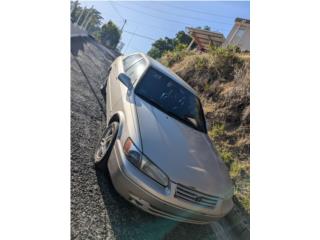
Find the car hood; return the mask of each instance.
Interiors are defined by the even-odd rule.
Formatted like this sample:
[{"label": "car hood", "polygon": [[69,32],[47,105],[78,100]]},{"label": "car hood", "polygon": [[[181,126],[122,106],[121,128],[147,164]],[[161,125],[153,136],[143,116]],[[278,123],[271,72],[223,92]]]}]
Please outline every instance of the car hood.
[{"label": "car hood", "polygon": [[232,184],[226,167],[219,157],[212,145],[210,140],[207,135],[192,128],[171,117],[163,112],[154,107],[137,96],[135,96],[136,109],[138,117],[139,125],[141,136],[142,149],[143,153],[168,175],[171,181],[182,184],[208,194],[222,197],[231,190]]}]

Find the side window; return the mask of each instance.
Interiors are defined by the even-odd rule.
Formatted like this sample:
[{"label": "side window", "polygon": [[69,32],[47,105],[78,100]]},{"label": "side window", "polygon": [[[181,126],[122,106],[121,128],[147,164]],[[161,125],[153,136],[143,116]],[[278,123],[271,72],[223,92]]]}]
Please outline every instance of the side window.
[{"label": "side window", "polygon": [[127,57],[123,60],[124,67],[124,71],[127,71],[130,67],[133,64],[139,60],[143,58],[142,57],[140,54],[133,54],[135,55],[131,55]]},{"label": "side window", "polygon": [[143,59],[142,59],[135,63],[126,70],[126,74],[131,78],[131,82],[133,83],[139,78],[140,78],[146,68],[146,61]]}]

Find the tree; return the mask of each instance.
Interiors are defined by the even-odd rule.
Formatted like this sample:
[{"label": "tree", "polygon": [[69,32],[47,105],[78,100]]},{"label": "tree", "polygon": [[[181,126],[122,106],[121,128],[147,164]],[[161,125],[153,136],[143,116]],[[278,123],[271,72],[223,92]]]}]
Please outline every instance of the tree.
[{"label": "tree", "polygon": [[171,39],[167,37],[163,38],[165,39],[161,38],[155,41],[152,45],[152,47],[148,53],[148,55],[156,59],[160,58],[164,52],[173,50],[175,46],[175,44],[174,39]]},{"label": "tree", "polygon": [[71,1],[71,6],[73,6],[73,11],[71,13],[71,20],[74,24],[76,22],[82,11],[83,10],[81,6],[80,5],[79,1]]},{"label": "tree", "polygon": [[183,31],[179,31],[174,38],[169,38],[167,37],[163,38],[165,39],[161,38],[157,40],[152,44],[152,48],[148,51],[148,55],[156,59],[159,59],[165,52],[174,50],[178,45],[187,45],[191,42],[192,38]]},{"label": "tree", "polygon": [[121,32],[119,28],[110,20],[108,23],[103,25],[97,37],[98,37],[98,40],[104,45],[113,49],[115,49],[117,45],[119,42],[121,36]]},{"label": "tree", "polygon": [[211,27],[207,25],[203,27],[199,26],[195,28],[199,29],[206,30],[208,31],[211,31]]},{"label": "tree", "polygon": [[73,6],[73,10],[71,14],[71,21],[74,23],[78,21],[79,18],[79,20],[78,24],[80,25],[84,24],[86,25],[86,29],[88,33],[93,34],[99,31],[100,31],[100,27],[102,23],[103,17],[102,17],[100,12],[93,8],[85,8],[87,7],[82,8],[80,5],[79,1],[71,1],[71,6]]},{"label": "tree", "polygon": [[187,34],[183,31],[179,31],[176,35],[176,37],[175,38],[178,43],[182,44],[186,44],[186,45],[190,44],[190,43],[192,40],[192,38]]},{"label": "tree", "polygon": [[203,27],[204,30],[211,31],[211,30],[210,26],[207,25]]}]

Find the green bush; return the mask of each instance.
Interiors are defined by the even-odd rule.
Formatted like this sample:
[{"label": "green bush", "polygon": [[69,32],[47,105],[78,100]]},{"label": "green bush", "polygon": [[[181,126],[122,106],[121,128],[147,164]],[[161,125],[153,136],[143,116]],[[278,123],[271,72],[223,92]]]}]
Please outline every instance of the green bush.
[{"label": "green bush", "polygon": [[195,59],[195,69],[199,71],[200,71],[204,70],[208,68],[209,59],[204,56],[206,55],[197,55]]},{"label": "green bush", "polygon": [[209,136],[213,138],[215,138],[219,136],[223,136],[221,135],[225,134],[225,129],[224,124],[222,124],[218,123],[217,125],[216,123],[209,133]]},{"label": "green bush", "polygon": [[170,67],[174,65],[174,64],[183,60],[185,56],[190,55],[193,53],[188,51],[187,50],[187,45],[185,44],[178,44],[173,51],[168,51],[164,53],[160,61],[161,61],[161,63],[168,67]]},{"label": "green bush", "polygon": [[234,158],[233,154],[231,152],[224,148],[218,148],[219,153],[221,158],[226,164],[230,169],[230,167]]}]

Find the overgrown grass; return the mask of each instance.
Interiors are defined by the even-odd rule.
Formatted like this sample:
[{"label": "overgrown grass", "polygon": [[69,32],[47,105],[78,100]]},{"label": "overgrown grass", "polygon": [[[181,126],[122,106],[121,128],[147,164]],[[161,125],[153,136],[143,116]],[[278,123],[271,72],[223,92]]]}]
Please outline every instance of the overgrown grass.
[{"label": "overgrown grass", "polygon": [[216,137],[218,137],[224,135],[225,131],[225,129],[224,124],[218,124],[220,123],[216,124],[215,124],[213,128],[209,131],[209,136],[210,136],[214,139]]},{"label": "overgrown grass", "polygon": [[236,156],[229,148],[230,148],[224,139],[228,138],[225,128],[224,124],[218,123],[213,126],[213,128],[208,131],[208,134],[215,144],[221,158],[225,163],[229,170],[229,174],[235,186],[235,198],[248,213],[250,210],[250,206],[249,183],[249,163],[247,162],[238,160]]},{"label": "overgrown grass", "polygon": [[183,44],[178,44],[174,50],[172,51],[167,51],[162,57],[160,61],[161,61],[161,63],[168,67],[170,67],[174,65],[174,64],[183,60],[186,56],[192,55],[195,53],[187,50],[187,45]]}]

